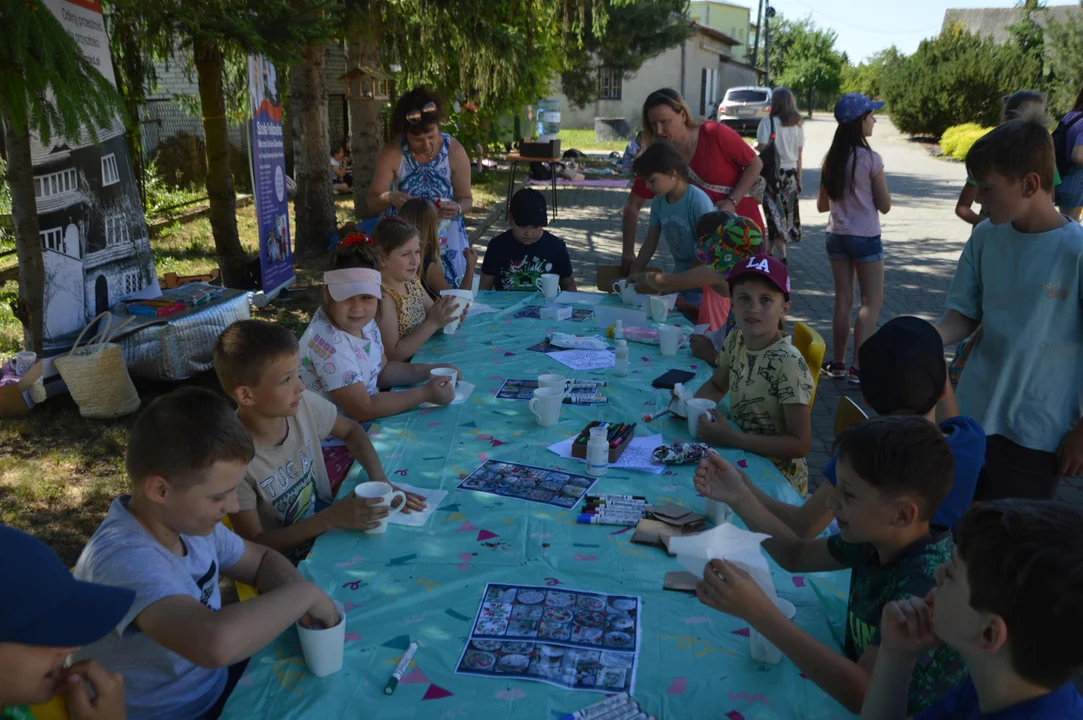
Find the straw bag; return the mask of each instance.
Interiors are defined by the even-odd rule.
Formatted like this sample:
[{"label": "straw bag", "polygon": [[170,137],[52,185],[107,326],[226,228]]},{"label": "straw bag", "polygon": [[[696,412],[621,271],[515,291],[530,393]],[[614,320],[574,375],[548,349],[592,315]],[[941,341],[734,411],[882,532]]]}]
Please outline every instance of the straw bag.
[{"label": "straw bag", "polygon": [[[112,315],[103,311],[79,335],[71,351],[66,355],[58,357],[54,362],[71,395],[79,407],[82,417],[101,419],[120,417],[138,409],[140,400],[125,363],[121,346],[108,341],[135,317],[129,317],[111,329]],[[104,315],[105,319],[104,329],[88,341],[83,347],[78,347],[84,336]]]}]

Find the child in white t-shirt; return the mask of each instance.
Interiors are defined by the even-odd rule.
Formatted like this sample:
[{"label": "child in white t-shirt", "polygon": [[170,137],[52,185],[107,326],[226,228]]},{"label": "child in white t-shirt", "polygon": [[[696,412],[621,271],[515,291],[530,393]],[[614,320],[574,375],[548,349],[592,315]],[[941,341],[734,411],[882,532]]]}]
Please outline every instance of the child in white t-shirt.
[{"label": "child in white t-shirt", "polygon": [[[454,388],[448,378],[429,378],[432,368],[453,366],[446,364],[428,364],[387,361],[376,320],[378,305],[382,298],[381,279],[376,255],[364,241],[338,245],[333,260],[333,270],[324,274],[323,303],[300,339],[301,377],[306,387],[336,404],[343,413],[361,422],[402,413],[417,407],[425,401],[447,406],[454,398]],[[423,384],[396,392],[379,392],[382,389]]]}]

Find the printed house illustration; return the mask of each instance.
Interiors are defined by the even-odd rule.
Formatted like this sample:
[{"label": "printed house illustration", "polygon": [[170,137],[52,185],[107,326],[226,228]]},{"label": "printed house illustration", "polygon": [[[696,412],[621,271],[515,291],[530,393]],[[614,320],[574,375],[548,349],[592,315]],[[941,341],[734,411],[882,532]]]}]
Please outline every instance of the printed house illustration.
[{"label": "printed house illustration", "polygon": [[98,130],[96,143],[86,134],[75,143],[55,138],[49,147],[42,147],[35,137],[32,143],[35,194],[45,273],[45,336],[47,344],[80,331],[95,315],[156,282],[152,254],[123,126],[117,119],[111,127]]}]

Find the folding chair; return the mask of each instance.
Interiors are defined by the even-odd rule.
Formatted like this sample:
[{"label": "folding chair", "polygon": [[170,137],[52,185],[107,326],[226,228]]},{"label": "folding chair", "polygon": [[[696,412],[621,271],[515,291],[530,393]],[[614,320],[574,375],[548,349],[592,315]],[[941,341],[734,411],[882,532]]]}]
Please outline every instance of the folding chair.
[{"label": "folding chair", "polygon": [[826,347],[825,342],[820,334],[807,325],[799,322],[795,324],[792,339],[793,345],[798,348],[809,367],[813,382],[813,387],[809,405],[811,410],[818,385],[820,367],[823,361]]}]

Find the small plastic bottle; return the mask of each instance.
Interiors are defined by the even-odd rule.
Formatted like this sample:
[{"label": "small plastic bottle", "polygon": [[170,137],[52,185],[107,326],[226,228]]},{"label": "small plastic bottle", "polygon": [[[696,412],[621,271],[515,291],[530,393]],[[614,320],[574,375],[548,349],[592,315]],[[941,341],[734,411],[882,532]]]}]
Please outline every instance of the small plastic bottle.
[{"label": "small plastic bottle", "polygon": [[600,426],[591,428],[586,453],[588,475],[595,476],[605,476],[608,467],[609,445],[606,439],[608,430],[604,427]]},{"label": "small plastic bottle", "polygon": [[624,338],[624,331],[623,324],[622,320],[618,319],[615,323],[614,332],[614,338],[619,340]]},{"label": "small plastic bottle", "polygon": [[620,339],[616,341],[615,356],[614,375],[622,377],[628,375],[628,362],[629,352],[626,340]]}]

